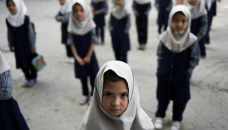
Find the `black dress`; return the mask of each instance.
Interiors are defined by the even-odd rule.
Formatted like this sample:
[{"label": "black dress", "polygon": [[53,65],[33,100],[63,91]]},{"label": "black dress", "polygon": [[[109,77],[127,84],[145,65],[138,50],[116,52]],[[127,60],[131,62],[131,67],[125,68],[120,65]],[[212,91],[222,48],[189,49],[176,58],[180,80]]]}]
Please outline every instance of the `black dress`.
[{"label": "black dress", "polygon": [[0,130],[29,130],[29,128],[24,118],[16,101],[12,98],[11,98],[7,100],[0,100]]}]

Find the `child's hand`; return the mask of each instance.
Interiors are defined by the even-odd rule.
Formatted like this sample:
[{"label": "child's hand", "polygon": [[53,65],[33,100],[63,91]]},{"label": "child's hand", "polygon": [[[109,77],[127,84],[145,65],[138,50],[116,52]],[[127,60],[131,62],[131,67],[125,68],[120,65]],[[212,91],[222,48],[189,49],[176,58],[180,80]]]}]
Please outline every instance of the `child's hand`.
[{"label": "child's hand", "polygon": [[85,64],[84,60],[80,57],[78,57],[80,56],[76,57],[76,59],[80,66],[86,65]]},{"label": "child's hand", "polygon": [[221,2],[221,0],[216,0],[219,2]]},{"label": "child's hand", "polygon": [[83,59],[85,63],[89,64],[91,59],[91,57],[89,56],[85,56],[87,57],[83,57],[85,58]]},{"label": "child's hand", "polygon": [[191,73],[187,72],[186,73],[186,74],[190,80],[191,77]]},{"label": "child's hand", "polygon": [[99,11],[95,11],[94,13],[95,15],[99,15],[101,13]]},{"label": "child's hand", "polygon": [[167,11],[170,11],[170,8],[166,8]]},{"label": "child's hand", "polygon": [[64,18],[64,16],[60,16],[60,20],[63,20]]},{"label": "child's hand", "polygon": [[36,49],[31,49],[31,51],[32,53],[36,53]]},{"label": "child's hand", "polygon": [[95,10],[93,8],[92,11],[93,15],[95,15]]},{"label": "child's hand", "polygon": [[14,52],[14,50],[11,46],[10,48],[10,51],[13,52]]}]

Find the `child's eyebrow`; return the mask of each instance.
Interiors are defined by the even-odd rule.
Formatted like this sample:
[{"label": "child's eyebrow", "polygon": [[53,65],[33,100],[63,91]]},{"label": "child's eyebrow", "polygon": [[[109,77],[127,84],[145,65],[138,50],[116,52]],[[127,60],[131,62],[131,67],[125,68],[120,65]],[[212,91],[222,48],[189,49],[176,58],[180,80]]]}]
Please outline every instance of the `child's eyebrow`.
[{"label": "child's eyebrow", "polygon": [[103,93],[113,93],[108,91],[107,91],[103,91]]}]

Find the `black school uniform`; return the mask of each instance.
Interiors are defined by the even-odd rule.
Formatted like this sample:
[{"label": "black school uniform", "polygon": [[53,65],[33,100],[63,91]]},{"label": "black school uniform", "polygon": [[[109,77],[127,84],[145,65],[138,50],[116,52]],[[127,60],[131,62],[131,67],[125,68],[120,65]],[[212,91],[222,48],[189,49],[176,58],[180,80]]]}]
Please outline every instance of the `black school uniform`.
[{"label": "black school uniform", "polygon": [[1,74],[0,75],[0,113],[0,130],[29,130],[28,126],[22,114],[18,105],[17,101],[15,100],[11,97],[12,91],[12,87],[13,83],[12,82],[11,71],[9,70]]},{"label": "black school uniform", "polygon": [[[101,36],[101,40],[103,44],[104,42],[104,32],[105,20],[105,16],[107,12],[107,3],[106,1],[102,1],[97,3],[92,1],[91,4],[92,8],[96,11],[99,11],[100,14],[98,15],[94,15],[94,21],[96,25],[96,30],[97,36]],[[100,34],[99,32],[100,29]]]},{"label": "black school uniform", "polygon": [[199,59],[199,50],[198,43],[196,42],[185,50],[179,53],[175,53],[171,51],[161,42],[159,45],[157,53],[158,57],[158,64],[157,81],[158,79],[157,91],[158,109],[156,113],[156,117],[159,117],[164,118],[165,116],[165,112],[168,106],[170,100],[173,100],[174,103],[173,108],[173,120],[176,121],[181,121],[182,119],[182,115],[185,109],[185,107],[187,103],[190,98],[190,85],[189,78],[187,74],[187,72],[193,73],[192,72],[196,65],[198,65]]},{"label": "black school uniform", "polygon": [[213,22],[213,17],[216,16],[217,12],[216,13],[217,9],[217,5],[216,1],[213,1],[210,9],[207,13],[208,15],[207,14],[208,18],[208,25],[206,34],[204,38],[204,42],[209,43],[210,43],[210,38],[209,33],[211,28],[212,20]]},{"label": "black school uniform", "polygon": [[[160,10],[160,12],[158,12],[157,23],[159,27],[158,29],[158,33],[160,34],[162,33],[161,29],[163,25],[164,27],[164,31],[167,29],[168,23],[169,14],[171,10],[173,2],[172,4],[172,0],[155,0],[155,6],[157,10]],[[168,11],[165,9],[169,8],[170,10]]]},{"label": "black school uniform", "polygon": [[[90,81],[92,89],[91,95],[93,95],[94,84],[96,75],[99,70],[99,68],[95,52],[93,52],[91,58],[90,63],[83,66],[80,66],[76,59],[75,62],[74,66],[75,72],[75,77],[80,79],[82,83],[83,89],[83,95],[84,95],[88,96],[89,92],[88,93],[87,79],[88,75],[90,77]],[[78,54],[81,58],[84,58],[87,54],[89,50],[91,43],[97,43],[97,39],[95,29],[94,29],[82,36],[79,35],[69,34],[69,39],[70,39],[68,44],[74,45]]]},{"label": "black school uniform", "polygon": [[204,16],[201,16],[197,18],[192,20],[191,23],[191,33],[192,33],[197,36],[200,49],[201,55],[201,56],[205,57],[206,55],[206,50],[203,39],[206,34],[208,20],[207,22],[207,15],[202,15]]},{"label": "black school uniform", "polygon": [[138,3],[134,1],[133,4],[133,9],[135,13],[136,17],[136,22],[138,37],[138,41],[141,46],[141,44],[145,44],[147,43],[148,29],[148,15],[151,8],[151,3],[143,4],[138,4]]},{"label": "black school uniform", "polygon": [[[19,27],[10,26],[12,25],[10,24],[7,19],[6,21],[8,32],[8,36],[9,46],[14,48],[15,54],[16,64],[16,68],[21,68],[27,80],[36,79],[37,77],[37,72],[35,68],[33,66],[31,62],[32,58],[36,55],[31,52],[31,49],[35,49],[35,37],[33,32],[34,32],[28,16],[25,16],[25,20],[24,24]],[[26,22],[27,21],[29,22]]]},{"label": "black school uniform", "polygon": [[124,62],[127,63],[127,53],[130,49],[130,40],[127,26],[130,26],[129,19],[130,21],[130,16],[128,15],[121,19],[117,19],[112,14],[110,17],[110,26],[112,42],[112,46],[114,51],[116,60],[119,60]]},{"label": "black school uniform", "polygon": [[[67,45],[68,34],[67,30],[69,22],[69,19],[71,12],[65,14],[65,15],[60,12],[55,16],[57,17],[55,17],[58,22],[61,22],[61,36],[62,34],[61,39],[62,44],[64,44],[66,48],[66,53],[68,57],[73,57],[73,54],[69,45]],[[61,17],[59,16],[64,16],[64,19],[62,20],[58,19]]]}]

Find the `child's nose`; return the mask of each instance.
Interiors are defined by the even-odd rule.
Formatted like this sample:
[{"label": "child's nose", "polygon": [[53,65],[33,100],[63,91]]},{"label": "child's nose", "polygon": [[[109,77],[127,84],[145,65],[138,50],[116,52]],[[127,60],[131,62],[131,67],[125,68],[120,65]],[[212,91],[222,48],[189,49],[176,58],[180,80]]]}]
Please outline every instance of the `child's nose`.
[{"label": "child's nose", "polygon": [[120,104],[120,100],[117,98],[116,97],[112,103],[113,106],[119,106]]}]

